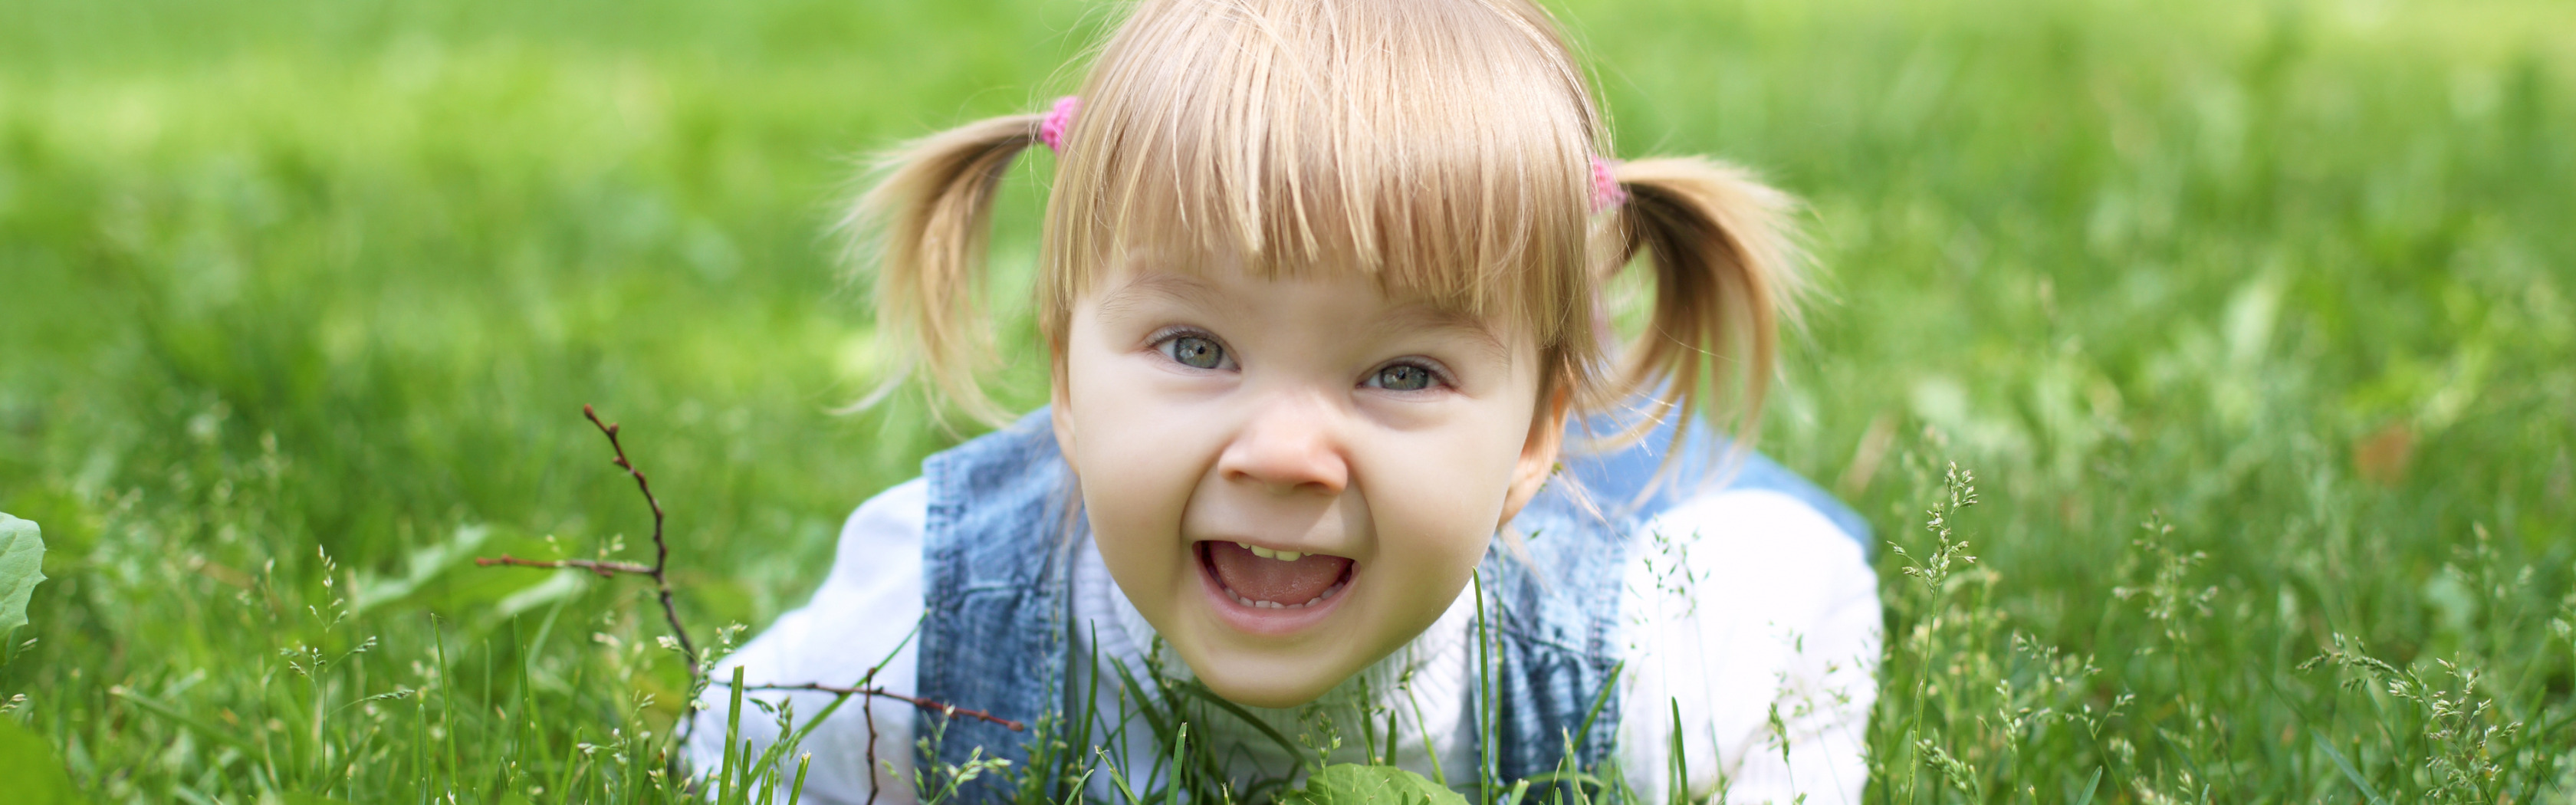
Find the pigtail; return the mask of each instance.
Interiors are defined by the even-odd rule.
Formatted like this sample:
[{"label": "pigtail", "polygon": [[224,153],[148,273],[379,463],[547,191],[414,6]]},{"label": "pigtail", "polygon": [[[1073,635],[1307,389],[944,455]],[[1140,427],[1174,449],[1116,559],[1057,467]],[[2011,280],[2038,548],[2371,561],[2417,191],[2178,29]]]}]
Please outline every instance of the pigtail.
[{"label": "pigtail", "polygon": [[919,368],[927,368],[934,416],[944,421],[945,402],[988,424],[1006,423],[1010,417],[984,393],[976,378],[995,352],[982,308],[985,248],[991,225],[991,207],[1011,160],[1038,140],[1043,115],[1027,114],[989,118],[916,140],[891,152],[876,166],[884,178],[857,200],[841,224],[852,236],[853,268],[873,257],[877,332],[893,340],[885,350],[897,363],[882,386],[852,408],[865,408],[885,398]]},{"label": "pigtail", "polygon": [[[1804,289],[1803,258],[1787,219],[1796,202],[1786,194],[1755,181],[1745,169],[1699,157],[1642,159],[1617,165],[1614,176],[1625,197],[1615,225],[1625,246],[1614,253],[1614,272],[1644,253],[1656,284],[1652,311],[1643,336],[1622,351],[1615,381],[1602,389],[1609,404],[1647,394],[1657,400],[1632,433],[1640,433],[1667,416],[1687,419],[1730,409],[1740,444],[1757,422],[1773,371],[1780,323],[1794,319],[1794,302]],[[1721,406],[1714,397],[1736,391],[1735,405]],[[1676,449],[1687,429],[1676,428]]]}]

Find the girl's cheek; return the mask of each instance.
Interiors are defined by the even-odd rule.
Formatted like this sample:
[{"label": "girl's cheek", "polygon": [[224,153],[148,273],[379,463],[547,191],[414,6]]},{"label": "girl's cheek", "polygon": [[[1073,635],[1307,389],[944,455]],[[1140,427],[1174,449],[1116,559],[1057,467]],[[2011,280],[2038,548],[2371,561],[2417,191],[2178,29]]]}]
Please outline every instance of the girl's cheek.
[{"label": "girl's cheek", "polygon": [[1186,471],[1191,459],[1171,440],[1156,440],[1149,434],[1111,432],[1106,439],[1096,440],[1079,482],[1096,507],[1115,516],[1128,532],[1154,526],[1167,531],[1176,528],[1194,474]]},{"label": "girl's cheek", "polygon": [[1133,385],[1099,384],[1097,391],[1079,391],[1070,399],[1079,445],[1076,466],[1083,495],[1103,550],[1127,556],[1104,557],[1134,568],[1186,565],[1179,527],[1192,489],[1212,454],[1208,437],[1189,426],[1193,418],[1162,401],[1162,396]]},{"label": "girl's cheek", "polygon": [[[1370,490],[1371,508],[1380,518],[1382,538],[1402,543],[1383,545],[1381,549],[1445,565],[1474,564],[1481,556],[1506,496],[1515,452],[1508,458],[1499,458],[1487,438],[1444,439],[1399,450],[1379,451],[1382,483]],[[1446,461],[1426,460],[1438,456]]]},{"label": "girl's cheek", "polygon": [[1194,559],[1179,531],[1186,497],[1172,493],[1171,464],[1129,449],[1105,445],[1102,450],[1089,451],[1093,470],[1081,474],[1079,481],[1098,550],[1112,575],[1150,621],[1167,628],[1172,608],[1189,599],[1198,588]]}]

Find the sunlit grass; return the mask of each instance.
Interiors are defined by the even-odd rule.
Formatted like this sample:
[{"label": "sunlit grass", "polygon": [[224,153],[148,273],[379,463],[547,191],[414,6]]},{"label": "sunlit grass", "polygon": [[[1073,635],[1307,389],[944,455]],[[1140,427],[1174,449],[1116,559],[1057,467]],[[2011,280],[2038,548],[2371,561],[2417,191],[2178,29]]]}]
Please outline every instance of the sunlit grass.
[{"label": "sunlit grass", "polygon": [[[826,229],[865,151],[967,117],[1028,109],[1065,88],[1100,10],[1064,3],[469,4],[442,8],[292,2],[92,4],[32,0],[0,11],[0,510],[44,523],[48,575],[0,678],[13,717],[47,738],[80,786],[102,801],[253,801],[270,792],[375,800],[653,800],[652,753],[686,695],[682,668],[654,644],[659,615],[638,584],[465,565],[471,555],[638,555],[648,523],[577,408],[624,421],[672,512],[676,586],[702,643],[721,623],[765,624],[818,583],[840,516],[953,440],[908,401],[854,417],[829,412],[865,393],[886,365]],[[2567,639],[2576,556],[2576,102],[2576,10],[2550,2],[1947,3],[1579,2],[1561,8],[1597,64],[1625,156],[1704,151],[1743,161],[1806,198],[1829,297],[1811,312],[1761,445],[1851,499],[1901,551],[1881,550],[1890,646],[1871,743],[1878,801],[2569,801],[2576,796],[2576,652]],[[1005,277],[1026,272],[1046,158],[1035,156],[1005,197],[997,253]],[[1975,473],[1979,504],[1944,514],[1960,560],[1934,578],[1902,571],[1945,550],[1924,523],[1954,463]],[[1042,363],[1018,359],[999,381],[1014,405],[1043,399]]]}]

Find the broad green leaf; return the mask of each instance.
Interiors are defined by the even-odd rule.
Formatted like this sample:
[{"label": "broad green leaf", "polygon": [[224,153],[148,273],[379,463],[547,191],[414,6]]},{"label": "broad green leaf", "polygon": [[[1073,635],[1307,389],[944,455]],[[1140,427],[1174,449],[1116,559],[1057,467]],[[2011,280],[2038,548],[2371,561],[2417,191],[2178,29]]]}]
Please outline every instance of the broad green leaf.
[{"label": "broad green leaf", "polygon": [[453,566],[463,564],[487,539],[492,531],[487,526],[471,525],[460,528],[449,541],[409,552],[407,573],[399,577],[381,577],[362,571],[353,582],[350,609],[352,615],[361,614],[377,607],[409,596],[425,584]]},{"label": "broad green leaf", "polygon": [[[6,801],[26,805],[66,805],[83,802],[49,743],[42,737],[8,718],[0,718],[0,780],[7,791]],[[12,533],[8,529],[26,521],[9,518],[0,522],[0,534]],[[23,604],[23,595],[17,600]]]},{"label": "broad green leaf", "polygon": [[16,628],[28,623],[26,608],[34,587],[46,578],[41,571],[41,561],[44,549],[39,526],[34,522],[0,512],[0,637],[4,637]]},{"label": "broad green leaf", "polygon": [[1277,801],[1282,805],[1466,805],[1465,797],[1416,773],[1396,767],[1336,763],[1307,778],[1303,787],[1283,793]]}]

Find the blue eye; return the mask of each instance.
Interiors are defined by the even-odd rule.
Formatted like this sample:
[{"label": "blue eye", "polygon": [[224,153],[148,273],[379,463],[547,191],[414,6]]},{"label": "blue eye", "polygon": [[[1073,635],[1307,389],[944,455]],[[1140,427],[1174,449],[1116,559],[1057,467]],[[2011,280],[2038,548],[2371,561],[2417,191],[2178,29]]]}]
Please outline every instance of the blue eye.
[{"label": "blue eye", "polygon": [[1438,383],[1438,378],[1426,367],[1413,364],[1395,364],[1380,369],[1370,378],[1369,385],[1393,391],[1417,391],[1427,389]]},{"label": "blue eye", "polygon": [[1166,354],[1178,363],[1200,369],[1218,369],[1226,364],[1225,348],[1208,338],[1194,335],[1181,335],[1164,342],[1163,348]]}]

